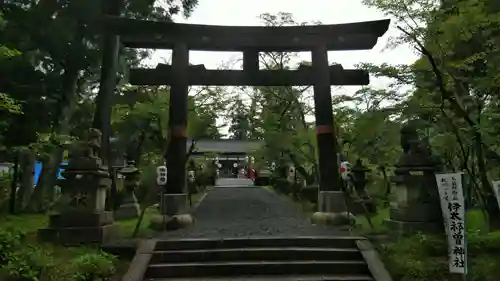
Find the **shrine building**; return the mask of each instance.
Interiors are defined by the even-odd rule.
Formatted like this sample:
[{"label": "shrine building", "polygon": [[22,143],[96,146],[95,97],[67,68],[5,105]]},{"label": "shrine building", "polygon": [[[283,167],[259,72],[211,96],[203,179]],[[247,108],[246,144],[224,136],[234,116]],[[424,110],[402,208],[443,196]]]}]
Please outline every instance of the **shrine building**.
[{"label": "shrine building", "polygon": [[[243,140],[221,139],[217,140],[207,139],[202,139],[200,140],[196,140],[194,149],[191,156],[198,157],[204,157],[208,160],[216,160],[217,157],[221,166],[222,164],[221,170],[231,169],[236,162],[239,165],[245,165],[245,158],[262,147],[265,143],[260,140]],[[190,149],[192,140],[188,139],[187,142],[187,151]]]}]

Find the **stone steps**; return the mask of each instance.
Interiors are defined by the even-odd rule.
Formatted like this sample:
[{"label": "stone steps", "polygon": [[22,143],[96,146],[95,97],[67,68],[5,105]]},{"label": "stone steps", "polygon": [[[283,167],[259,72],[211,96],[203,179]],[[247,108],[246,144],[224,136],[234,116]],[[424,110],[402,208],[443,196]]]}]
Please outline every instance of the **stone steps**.
[{"label": "stone steps", "polygon": [[335,237],[317,237],[313,236],[311,237],[246,237],[238,238],[216,239],[191,239],[169,240],[161,240],[156,242],[155,251],[182,250],[222,249],[233,248],[237,248],[288,247],[328,248],[356,248],[356,241],[365,238],[355,237],[345,237],[341,236]]},{"label": "stone steps", "polygon": [[333,248],[326,249],[320,248],[316,249],[310,248],[304,248],[283,247],[281,248],[243,248],[191,250],[161,251],[156,251],[151,260],[152,263],[200,262],[244,260],[245,261],[282,261],[305,260],[318,260],[322,261],[335,260],[358,260],[363,259],[358,249],[352,248],[337,249]]},{"label": "stone steps", "polygon": [[[318,280],[325,281],[373,281],[374,279],[366,275],[354,276],[353,275],[347,276],[338,275],[336,276],[312,275],[291,276],[287,275],[281,276],[245,276],[221,278],[204,278],[201,280],[208,281],[320,281]],[[183,278],[169,278],[167,279],[145,279],[145,281],[197,281],[201,279]]]},{"label": "stone steps", "polygon": [[261,238],[203,239],[189,239],[156,241],[150,248],[149,257],[142,273],[142,280],[152,281],[175,280],[280,280],[302,280],[307,281],[320,280],[343,281],[379,281],[373,277],[360,249],[356,245],[360,238],[346,237],[266,237]]},{"label": "stone steps", "polygon": [[221,262],[199,263],[180,263],[158,264],[150,264],[145,274],[146,278],[200,277],[215,276],[226,277],[242,275],[246,276],[257,275],[281,275],[285,274],[292,275],[303,275],[318,274],[330,275],[337,274],[341,275],[358,274],[369,276],[370,273],[364,261],[260,261],[256,262],[248,261],[239,261],[237,262]]}]

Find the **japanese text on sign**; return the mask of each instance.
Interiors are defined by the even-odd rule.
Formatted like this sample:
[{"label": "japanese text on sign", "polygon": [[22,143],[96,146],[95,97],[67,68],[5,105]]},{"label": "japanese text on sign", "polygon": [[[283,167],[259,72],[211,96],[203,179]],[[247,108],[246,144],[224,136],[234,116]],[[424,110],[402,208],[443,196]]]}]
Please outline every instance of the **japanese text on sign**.
[{"label": "japanese text on sign", "polygon": [[467,264],[466,259],[467,255],[466,246],[465,215],[464,199],[462,185],[462,173],[451,173],[449,174],[436,174],[436,179],[439,191],[442,212],[446,230],[448,244],[449,246],[449,268],[451,273],[467,274]]}]

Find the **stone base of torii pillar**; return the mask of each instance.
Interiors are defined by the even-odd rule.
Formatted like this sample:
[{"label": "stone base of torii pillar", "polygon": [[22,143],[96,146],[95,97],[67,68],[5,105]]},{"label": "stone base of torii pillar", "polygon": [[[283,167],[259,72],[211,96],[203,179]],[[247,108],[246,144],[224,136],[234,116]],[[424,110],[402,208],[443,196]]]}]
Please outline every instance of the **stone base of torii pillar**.
[{"label": "stone base of torii pillar", "polygon": [[160,215],[155,216],[151,219],[149,227],[157,231],[174,230],[191,226],[195,223],[195,219],[190,213],[190,208],[188,204],[188,193],[182,193],[180,194],[163,194],[162,199],[160,203]]},{"label": "stone base of torii pillar", "polygon": [[164,166],[157,166],[157,181],[156,179],[159,195],[159,209],[160,213],[152,218],[150,222],[149,228],[158,231],[175,230],[181,228],[187,227],[194,224],[194,219],[190,213],[190,207],[188,204],[188,194],[184,192],[180,193],[164,193],[167,189],[167,168]]},{"label": "stone base of torii pillar", "polygon": [[311,223],[319,225],[344,226],[355,224],[356,217],[347,210],[345,195],[343,191],[319,191],[318,196],[318,211],[313,214],[311,218]]}]

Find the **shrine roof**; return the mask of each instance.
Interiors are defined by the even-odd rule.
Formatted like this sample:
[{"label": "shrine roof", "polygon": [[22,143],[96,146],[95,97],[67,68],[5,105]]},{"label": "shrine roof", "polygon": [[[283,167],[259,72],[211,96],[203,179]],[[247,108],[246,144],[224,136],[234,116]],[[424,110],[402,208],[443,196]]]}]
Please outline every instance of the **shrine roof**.
[{"label": "shrine roof", "polygon": [[[197,140],[195,146],[194,152],[203,153],[207,153],[211,152],[218,153],[249,153],[257,150],[264,145],[264,142],[259,140],[237,140],[225,139],[213,140],[208,139],[204,140]],[[191,145],[191,140],[187,140],[187,149],[188,151]]]}]

